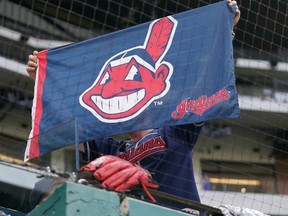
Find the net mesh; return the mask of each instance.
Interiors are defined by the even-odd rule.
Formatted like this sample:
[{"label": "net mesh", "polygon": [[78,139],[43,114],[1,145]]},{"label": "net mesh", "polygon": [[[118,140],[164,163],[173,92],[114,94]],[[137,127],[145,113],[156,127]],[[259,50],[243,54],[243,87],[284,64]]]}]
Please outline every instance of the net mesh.
[{"label": "net mesh", "polygon": [[[241,11],[241,18],[234,30],[236,35],[233,42],[234,50],[236,83],[239,95],[239,100],[241,111],[241,118],[236,120],[223,119],[215,121],[210,121],[205,124],[195,147],[193,160],[196,180],[202,202],[211,206],[226,204],[252,208],[273,215],[288,215],[288,208],[284,205],[287,201],[288,187],[287,183],[288,175],[288,134],[287,130],[288,110],[288,59],[287,50],[288,44],[287,9],[288,5],[285,0],[269,0],[251,1],[239,0],[238,4]],[[29,1],[19,0],[0,1],[0,69],[1,73],[0,86],[0,161],[23,165],[23,159],[24,151],[31,126],[31,110],[34,88],[34,82],[26,73],[25,69],[29,54],[35,50],[39,50],[55,47],[96,37],[166,16],[218,2],[217,0],[183,0],[175,1],[151,0],[147,1],[139,0],[80,1],[52,0],[48,1],[34,0]],[[25,164],[25,166],[40,168],[49,166],[58,173],[72,173],[75,169],[75,154],[74,145],[56,151]],[[127,135],[118,135],[116,139],[128,139]]]}]

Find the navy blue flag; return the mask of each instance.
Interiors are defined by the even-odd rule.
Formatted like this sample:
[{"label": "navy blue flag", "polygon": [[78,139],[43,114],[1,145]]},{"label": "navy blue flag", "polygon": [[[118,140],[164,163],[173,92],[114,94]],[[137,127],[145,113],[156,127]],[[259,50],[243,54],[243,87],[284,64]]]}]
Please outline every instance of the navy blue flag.
[{"label": "navy blue flag", "polygon": [[65,146],[91,139],[164,126],[185,124],[221,118],[238,118],[240,113],[235,85],[233,52],[231,32],[235,13],[227,4],[226,0],[225,1],[163,18],[99,37],[61,47],[42,51],[38,55],[38,69],[35,84],[35,92],[32,113],[32,128],[26,149],[25,157],[26,161]]}]

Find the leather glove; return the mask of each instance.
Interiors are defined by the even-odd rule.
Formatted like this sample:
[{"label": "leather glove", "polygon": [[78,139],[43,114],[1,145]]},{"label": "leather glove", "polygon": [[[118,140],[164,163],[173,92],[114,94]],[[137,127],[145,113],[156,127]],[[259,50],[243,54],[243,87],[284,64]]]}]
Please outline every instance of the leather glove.
[{"label": "leather glove", "polygon": [[155,199],[148,190],[149,187],[154,189],[158,188],[158,184],[153,180],[151,174],[146,170],[135,164],[129,162],[118,157],[110,155],[105,155],[107,156],[102,156],[98,158],[86,165],[82,167],[80,171],[88,171],[92,172],[96,180],[100,181],[103,187],[111,190],[120,191],[125,191],[130,189],[134,186],[140,184],[147,195],[154,203],[157,203]]}]

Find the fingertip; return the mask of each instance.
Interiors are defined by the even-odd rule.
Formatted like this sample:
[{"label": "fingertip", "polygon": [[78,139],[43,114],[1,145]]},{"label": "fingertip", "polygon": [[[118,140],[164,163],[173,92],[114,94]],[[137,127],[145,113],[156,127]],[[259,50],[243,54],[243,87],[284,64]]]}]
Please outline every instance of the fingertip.
[{"label": "fingertip", "polygon": [[97,180],[102,181],[102,176],[99,172],[95,171],[94,174],[94,176]]}]

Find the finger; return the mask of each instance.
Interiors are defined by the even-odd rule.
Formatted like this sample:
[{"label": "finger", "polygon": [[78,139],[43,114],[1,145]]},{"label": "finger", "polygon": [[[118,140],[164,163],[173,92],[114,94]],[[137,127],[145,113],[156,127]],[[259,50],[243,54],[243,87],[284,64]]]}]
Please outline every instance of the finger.
[{"label": "finger", "polygon": [[26,70],[30,77],[35,80],[36,78],[36,72],[35,68],[32,68],[26,67]]},{"label": "finger", "polygon": [[131,167],[124,169],[118,172],[111,176],[106,180],[106,184],[110,184],[108,185],[112,188],[115,188],[121,185],[121,184],[125,184],[130,178],[135,179],[139,184],[138,178],[139,180],[139,175],[138,171],[140,171],[135,167]]},{"label": "finger", "polygon": [[29,63],[30,61],[33,62],[37,63],[37,57],[33,55],[29,55],[28,60],[29,58]]},{"label": "finger", "polygon": [[149,191],[145,184],[144,184],[141,182],[142,187],[144,191],[151,200],[153,203],[157,203],[156,199],[155,199]]},{"label": "finger", "polygon": [[239,7],[237,7],[234,19],[233,24],[233,28],[236,24],[237,26],[238,21],[239,23],[241,13],[239,9],[237,8]]},{"label": "finger", "polygon": [[115,156],[109,155],[105,156],[103,156],[95,160],[96,161],[96,165],[95,163],[96,166],[96,168],[98,163],[99,167],[113,162],[119,160],[119,158]]},{"label": "finger", "polygon": [[230,0],[227,1],[229,6],[232,6],[237,5],[237,1],[230,1],[232,0],[228,1]]},{"label": "finger", "polygon": [[33,53],[33,54],[35,57],[38,53],[38,51],[34,50]]},{"label": "finger", "polygon": [[127,190],[134,186],[134,185],[139,184],[138,178],[137,177],[136,170],[123,170],[119,172],[107,179],[104,183],[105,184],[111,189],[117,190],[119,191],[123,190]]},{"label": "finger", "polygon": [[143,184],[144,184],[148,187],[153,188],[155,189],[159,187],[159,186],[156,181],[153,180],[149,173],[141,173],[140,178],[139,176],[139,181]]},{"label": "finger", "polygon": [[139,185],[140,182],[139,181],[137,178],[131,178],[129,179],[125,182],[124,183],[119,185],[116,187],[115,188],[116,191],[122,191],[129,190],[133,187],[137,185]]},{"label": "finger", "polygon": [[154,188],[152,189],[156,189],[160,186],[156,183],[148,181],[143,181],[145,182],[141,182],[147,186],[145,187]]},{"label": "finger", "polygon": [[103,165],[110,163],[118,159],[120,159],[115,156],[107,155],[106,156],[102,156],[90,162],[90,164],[91,164],[97,168],[99,168]]},{"label": "finger", "polygon": [[37,63],[35,61],[29,60],[27,64],[29,68],[30,67],[36,69],[37,67]]},{"label": "finger", "polygon": [[96,170],[95,166],[94,166],[90,163],[86,165],[82,167],[81,167],[80,171],[88,171],[92,172]]},{"label": "finger", "polygon": [[227,2],[230,7],[234,6],[236,7],[234,20],[233,21],[233,29],[236,24],[237,26],[237,22],[238,23],[240,19],[240,15],[241,13],[237,4],[237,1],[233,0],[227,0]]},{"label": "finger", "polygon": [[115,161],[108,164],[104,164],[98,169],[94,172],[94,176],[97,180],[102,181],[108,178],[113,175],[117,172],[122,171],[120,170],[126,169],[132,166],[134,166],[133,165],[126,161]]},{"label": "finger", "polygon": [[236,11],[234,12],[239,13],[240,11],[238,5],[237,6],[237,1],[228,1],[228,4],[230,7],[235,6],[236,7]]},{"label": "finger", "polygon": [[123,170],[121,174],[122,176],[126,176],[124,177],[122,182],[119,181],[112,184],[111,186],[112,186],[118,191],[128,190],[132,188],[134,186],[139,184],[139,170],[135,169],[131,170]]},{"label": "finger", "polygon": [[27,65],[26,70],[28,73],[35,73],[36,71],[34,67],[28,67]]}]

